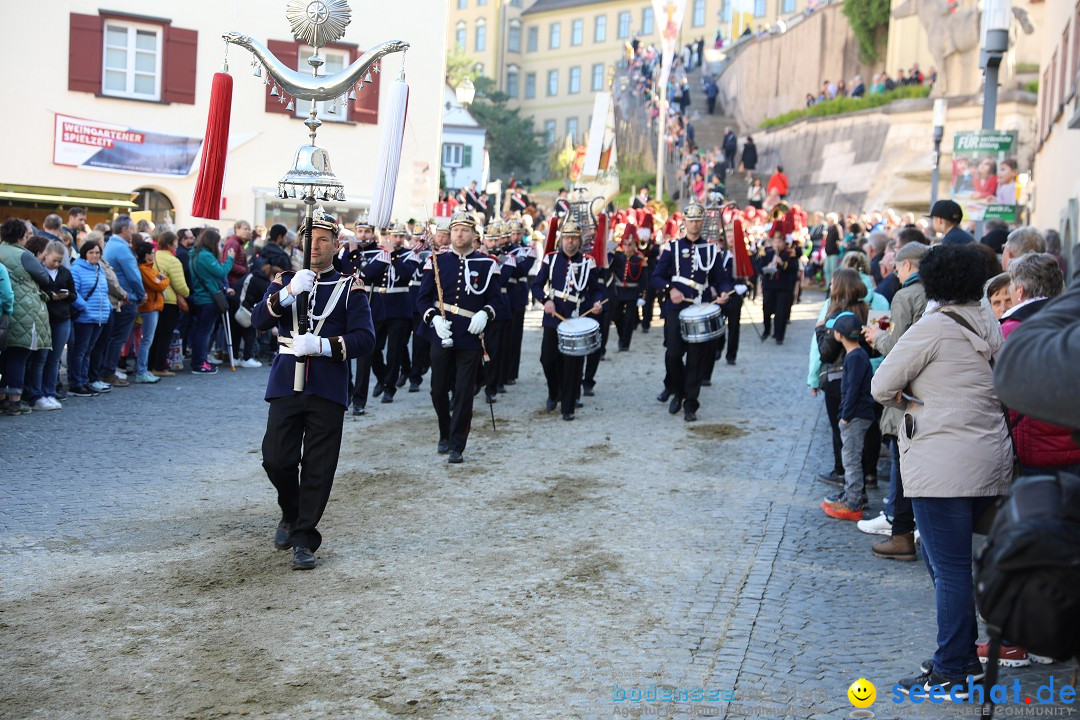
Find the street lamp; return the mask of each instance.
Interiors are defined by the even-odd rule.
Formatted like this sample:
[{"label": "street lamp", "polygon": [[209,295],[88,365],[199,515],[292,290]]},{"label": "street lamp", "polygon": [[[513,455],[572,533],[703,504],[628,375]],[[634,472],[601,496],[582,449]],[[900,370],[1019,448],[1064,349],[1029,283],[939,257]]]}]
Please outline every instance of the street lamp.
[{"label": "street lamp", "polygon": [[[981,41],[980,66],[984,71],[984,92],[982,122],[981,126],[983,130],[994,130],[996,123],[996,110],[998,89],[999,69],[1009,44],[1009,31],[1012,19],[1012,0],[985,0],[982,13],[980,33]],[[982,235],[982,222],[978,221],[975,228],[976,240]]]},{"label": "street lamp", "polygon": [[[459,105],[467,109],[472,103],[475,97],[475,86],[471,79],[467,77],[455,89],[455,93],[456,99]],[[453,106],[451,102],[447,101],[445,105],[446,110],[451,110]]]},{"label": "street lamp", "polygon": [[939,172],[940,148],[943,137],[948,103],[946,99],[940,98],[934,101],[932,118],[933,126],[933,141],[934,145],[931,196],[931,209],[937,201],[939,188]]}]

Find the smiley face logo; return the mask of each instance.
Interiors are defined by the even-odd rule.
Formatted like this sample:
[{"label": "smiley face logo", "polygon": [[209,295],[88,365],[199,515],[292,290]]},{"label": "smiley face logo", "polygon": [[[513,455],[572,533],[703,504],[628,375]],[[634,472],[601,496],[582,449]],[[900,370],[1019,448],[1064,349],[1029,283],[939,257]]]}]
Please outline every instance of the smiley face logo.
[{"label": "smiley face logo", "polygon": [[858,708],[866,708],[873,704],[876,698],[876,689],[874,685],[864,678],[860,678],[851,685],[848,690],[848,698],[852,705]]}]

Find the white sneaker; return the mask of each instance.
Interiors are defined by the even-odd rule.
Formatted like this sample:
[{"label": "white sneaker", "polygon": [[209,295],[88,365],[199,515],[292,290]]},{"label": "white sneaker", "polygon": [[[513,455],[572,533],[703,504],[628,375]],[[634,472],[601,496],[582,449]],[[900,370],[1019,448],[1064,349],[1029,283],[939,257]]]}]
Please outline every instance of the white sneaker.
[{"label": "white sneaker", "polygon": [[35,411],[43,411],[60,409],[58,404],[54,406],[47,397],[41,397],[35,401],[31,407]]},{"label": "white sneaker", "polygon": [[114,371],[114,375],[118,378],[122,380],[127,380],[128,376],[127,374],[122,371],[118,369]]},{"label": "white sneaker", "polygon": [[223,364],[223,361],[215,355],[212,354],[207,357],[208,362],[212,365],[219,365]]},{"label": "white sneaker", "polygon": [[56,398],[51,396],[47,398],[49,402],[53,405],[52,409],[57,410],[62,409],[62,405],[60,401]]},{"label": "white sneaker", "polygon": [[891,536],[892,522],[888,519],[883,511],[876,517],[869,520],[861,520],[857,522],[857,527],[859,531],[869,534]]},{"label": "white sneaker", "polygon": [[1055,659],[1053,657],[1045,656],[1038,655],[1029,651],[1028,652],[1028,657],[1030,661],[1035,663],[1042,664],[1046,665],[1055,663]]},{"label": "white sneaker", "polygon": [[112,386],[100,380],[90,383],[90,388],[100,393],[111,392]]},{"label": "white sneaker", "polygon": [[243,360],[238,363],[239,367],[246,368],[257,368],[262,367],[262,363],[254,358],[250,358],[252,359]]},{"label": "white sneaker", "polygon": [[136,374],[135,379],[135,383],[146,384],[151,384],[159,382],[160,378],[150,373],[142,373],[140,374]]}]

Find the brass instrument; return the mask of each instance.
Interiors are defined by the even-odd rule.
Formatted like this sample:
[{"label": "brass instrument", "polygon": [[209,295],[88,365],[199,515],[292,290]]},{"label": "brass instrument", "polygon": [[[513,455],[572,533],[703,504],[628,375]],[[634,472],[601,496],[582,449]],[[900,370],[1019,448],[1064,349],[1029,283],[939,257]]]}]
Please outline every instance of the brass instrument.
[{"label": "brass instrument", "polygon": [[771,210],[770,219],[774,222],[778,220],[782,220],[786,216],[790,209],[790,207],[786,201],[781,201]]}]

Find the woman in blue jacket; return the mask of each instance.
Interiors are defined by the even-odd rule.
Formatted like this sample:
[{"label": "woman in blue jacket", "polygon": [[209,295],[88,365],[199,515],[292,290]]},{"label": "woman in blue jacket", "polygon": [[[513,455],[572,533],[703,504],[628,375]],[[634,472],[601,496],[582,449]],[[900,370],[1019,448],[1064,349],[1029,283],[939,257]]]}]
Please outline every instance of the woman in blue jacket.
[{"label": "woman in blue jacket", "polygon": [[69,394],[78,397],[91,397],[100,394],[89,387],[89,368],[91,351],[109,321],[112,308],[109,298],[106,274],[101,265],[102,251],[101,246],[96,240],[87,240],[79,250],[79,257],[72,263],[71,272],[75,288],[75,297],[71,305],[77,312],[74,322],[73,338],[69,345],[68,369],[70,377]]},{"label": "woman in blue jacket", "polygon": [[219,232],[211,228],[202,230],[194,252],[191,256],[192,283],[190,299],[195,303],[195,331],[192,347],[191,372],[195,374],[216,374],[216,368],[208,362],[209,342],[220,313],[213,300],[213,293],[223,289],[225,279],[233,266],[234,258],[230,255],[223,264],[218,258]]}]

